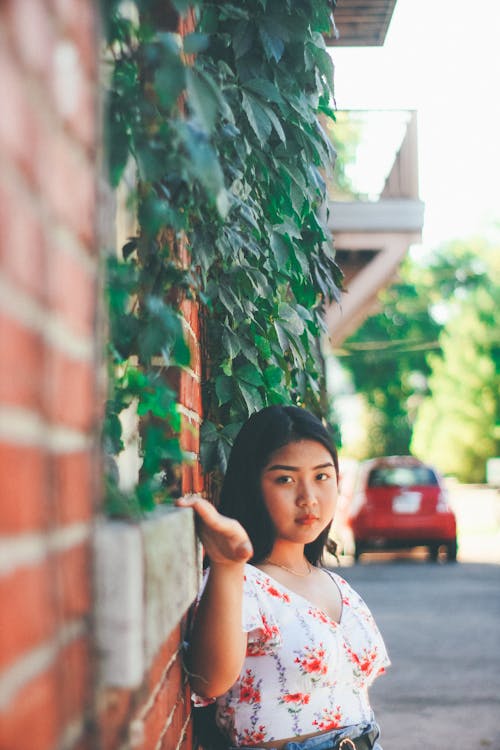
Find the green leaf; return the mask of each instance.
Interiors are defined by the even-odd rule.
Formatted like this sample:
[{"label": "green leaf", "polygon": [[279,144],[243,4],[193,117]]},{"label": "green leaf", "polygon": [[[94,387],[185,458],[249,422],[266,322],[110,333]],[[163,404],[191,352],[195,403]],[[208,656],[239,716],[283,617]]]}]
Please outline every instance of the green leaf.
[{"label": "green leaf", "polygon": [[283,371],[281,368],[274,366],[268,366],[264,371],[264,378],[266,385],[269,389],[273,389],[280,385],[282,381],[283,375]]},{"label": "green leaf", "polygon": [[281,324],[275,321],[274,326],[280,347],[283,353],[284,354],[289,348],[289,340],[287,335]]},{"label": "green leaf", "polygon": [[268,339],[256,334],[255,337],[255,342],[260,353],[265,359],[270,359],[272,355],[271,347]]},{"label": "green leaf", "polygon": [[154,77],[154,87],[160,102],[165,109],[171,109],[177,101],[179,96],[185,87],[185,69],[180,59],[169,54],[163,64],[156,70]]},{"label": "green leaf", "polygon": [[254,97],[244,92],[242,94],[242,107],[254,132],[257,136],[261,145],[264,146],[270,135],[272,128],[272,123],[264,109]]},{"label": "green leaf", "polygon": [[234,359],[239,353],[241,349],[240,341],[238,335],[233,331],[225,326],[222,335],[222,342],[226,353],[229,358]]},{"label": "green leaf", "polygon": [[286,142],[286,137],[283,128],[279,119],[274,112],[269,106],[264,106],[263,109],[271,121],[273,126],[281,141],[284,143]]},{"label": "green leaf", "polygon": [[199,123],[207,132],[211,132],[214,128],[218,105],[217,97],[213,87],[208,82],[207,78],[194,68],[188,68],[185,73],[186,79],[188,98],[188,105],[196,117]]},{"label": "green leaf", "polygon": [[249,416],[255,412],[263,408],[264,404],[263,403],[262,397],[258,389],[249,385],[242,381],[238,381],[238,387],[243,398]]},{"label": "green leaf", "polygon": [[197,32],[193,32],[183,37],[183,46],[185,54],[196,54],[207,49],[209,42],[209,38],[207,34]]},{"label": "green leaf", "polygon": [[272,232],[270,240],[270,244],[275,258],[277,262],[280,267],[285,267],[288,260],[290,250],[286,242],[281,235],[276,232]]},{"label": "green leaf", "polygon": [[276,62],[279,62],[284,52],[284,43],[282,39],[269,33],[262,27],[259,30],[259,35],[261,39],[267,59],[271,60],[273,57]]},{"label": "green leaf", "polygon": [[215,384],[216,392],[219,401],[219,405],[223,405],[230,401],[233,397],[233,379],[225,375],[221,375],[216,378]]},{"label": "green leaf", "polygon": [[279,104],[283,103],[283,98],[280,92],[274,83],[264,78],[254,78],[246,81],[245,80],[244,87],[249,89],[263,98],[267,101],[270,101]]},{"label": "green leaf", "polygon": [[296,311],[288,303],[283,303],[279,305],[279,314],[280,322],[287,331],[295,336],[299,336],[303,333],[305,325],[303,321]]},{"label": "green leaf", "polygon": [[254,386],[261,386],[264,384],[261,372],[257,368],[250,364],[244,365],[236,369],[235,373],[238,380]]},{"label": "green leaf", "polygon": [[207,140],[205,133],[193,127],[190,123],[187,123],[182,132],[185,144],[191,158],[191,168],[193,173],[200,181],[212,198],[216,198],[224,188],[223,176],[219,161],[213,148]]}]

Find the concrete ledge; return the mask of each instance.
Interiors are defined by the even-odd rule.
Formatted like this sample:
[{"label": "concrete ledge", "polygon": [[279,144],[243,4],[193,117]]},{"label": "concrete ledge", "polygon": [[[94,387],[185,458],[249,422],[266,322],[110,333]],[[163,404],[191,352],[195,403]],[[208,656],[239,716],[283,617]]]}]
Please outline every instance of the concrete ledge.
[{"label": "concrete ledge", "polygon": [[100,681],[103,685],[135,689],[142,683],[144,673],[162,644],[182,617],[196,596],[199,584],[199,549],[195,536],[193,510],[162,507],[152,513],[143,521],[136,523],[123,521],[103,520],[97,524],[95,532],[95,582],[96,602],[95,623],[99,662]]},{"label": "concrete ledge", "polygon": [[330,212],[328,226],[335,234],[341,232],[384,232],[413,233],[422,231],[424,218],[424,204],[420,200],[412,199],[380,199],[374,202],[364,201],[329,202]]}]

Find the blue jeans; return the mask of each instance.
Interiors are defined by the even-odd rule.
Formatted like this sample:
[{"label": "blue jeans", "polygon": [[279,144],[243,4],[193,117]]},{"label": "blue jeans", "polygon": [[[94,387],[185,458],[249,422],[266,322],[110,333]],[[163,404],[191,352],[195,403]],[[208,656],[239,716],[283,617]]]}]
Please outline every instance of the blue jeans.
[{"label": "blue jeans", "polygon": [[[374,739],[372,750],[383,750],[378,741],[380,731],[378,725],[373,721],[332,730],[326,732],[302,741],[292,741],[288,742],[284,745],[282,750],[330,750],[335,747],[342,739],[347,738],[356,739],[362,735],[370,733]],[[241,750],[241,748],[231,746],[228,750]],[[262,748],[252,747],[251,750],[262,750]]]}]

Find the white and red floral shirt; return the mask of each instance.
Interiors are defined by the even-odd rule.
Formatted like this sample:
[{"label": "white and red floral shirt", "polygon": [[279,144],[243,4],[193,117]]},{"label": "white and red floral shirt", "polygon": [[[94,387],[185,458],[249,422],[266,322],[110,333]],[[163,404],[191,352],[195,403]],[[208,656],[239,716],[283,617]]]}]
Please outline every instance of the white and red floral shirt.
[{"label": "white and red floral shirt", "polygon": [[[247,745],[333,729],[372,720],[373,716],[368,697],[368,688],[374,680],[390,664],[382,637],[368,608],[360,596],[338,574],[330,573],[342,596],[342,612],[339,624],[330,619],[326,613],[252,565],[245,565],[243,628],[248,634],[247,654],[239,678],[225,694],[216,698],[216,722],[234,746]],[[197,705],[205,705],[210,702],[195,695],[193,699]]]}]

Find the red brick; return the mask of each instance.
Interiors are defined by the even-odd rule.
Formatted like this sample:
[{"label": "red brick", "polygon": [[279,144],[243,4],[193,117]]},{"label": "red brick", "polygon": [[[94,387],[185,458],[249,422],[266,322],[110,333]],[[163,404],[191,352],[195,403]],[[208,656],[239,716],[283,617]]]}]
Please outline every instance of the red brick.
[{"label": "red brick", "polygon": [[131,691],[117,688],[104,688],[98,696],[98,708],[99,738],[100,742],[99,747],[103,750],[117,750],[118,747],[122,746],[127,734],[127,727],[132,709],[133,695]]},{"label": "red brick", "polygon": [[28,81],[22,72],[16,65],[8,49],[0,44],[0,90],[2,94],[3,101],[9,104],[2,107],[2,115],[0,119],[0,154],[2,150],[11,159],[18,163],[28,175],[33,175],[32,165],[33,161],[35,138],[35,125],[33,116],[33,107],[27,96]]},{"label": "red brick", "polygon": [[90,665],[90,650],[86,638],[82,637],[66,646],[58,656],[50,668],[35,678],[20,690],[4,714],[0,713],[0,750],[53,750],[65,729],[70,723],[81,720],[84,710],[89,699],[89,688],[91,684]]},{"label": "red brick", "polygon": [[48,520],[47,493],[47,475],[48,463],[44,452],[37,448],[29,446],[0,443],[0,496],[2,500],[2,512],[0,516],[0,534],[6,534],[46,528]]},{"label": "red brick", "polygon": [[96,285],[94,274],[84,265],[82,260],[72,254],[59,244],[54,243],[51,248],[51,256],[50,267],[47,279],[47,303],[51,310],[59,312],[64,316],[65,324],[71,328],[76,334],[90,336],[94,328]]},{"label": "red brick", "polygon": [[63,619],[67,621],[87,616],[91,608],[91,563],[89,546],[86,542],[58,554],[52,562],[57,576],[59,605],[58,609]]},{"label": "red brick", "polygon": [[79,718],[84,711],[90,696],[89,692],[91,685],[91,674],[90,670],[91,658],[89,643],[86,637],[81,637],[68,644],[61,652],[58,657],[57,666],[59,673],[59,699],[63,722],[67,724]]},{"label": "red brick", "polygon": [[50,16],[50,10],[45,3],[41,3],[37,0],[7,0],[6,7],[7,22],[13,41],[14,48],[23,65],[41,75],[45,75],[48,71],[52,56],[55,38]]},{"label": "red brick", "polygon": [[182,642],[181,627],[179,622],[174,628],[162,645],[155,657],[147,677],[147,684],[150,693],[160,681],[166,667],[172,658],[178,655]]},{"label": "red brick", "polygon": [[44,375],[44,412],[48,420],[53,423],[86,431],[92,427],[94,422],[93,406],[95,378],[94,365],[89,362],[76,360],[53,348],[48,355]]},{"label": "red brick", "polygon": [[161,750],[171,750],[172,748],[176,748],[189,714],[189,709],[184,700],[181,700],[176,704],[171,723],[167,729],[162,739]]},{"label": "red brick", "polygon": [[28,683],[16,696],[14,700],[5,713],[0,713],[0,750],[49,750],[53,750],[62,729],[60,715],[58,676],[57,670],[53,667]]},{"label": "red brick", "polygon": [[92,504],[93,480],[92,473],[95,469],[91,452],[82,452],[63,454],[54,454],[50,456],[51,474],[53,486],[54,502],[54,517],[58,524],[62,525],[79,521],[85,521],[91,518],[93,508]]},{"label": "red brick", "polygon": [[55,626],[54,595],[54,586],[51,576],[51,567],[46,560],[37,565],[15,569],[11,574],[0,577],[0,600],[2,604],[1,616],[2,622],[0,629],[2,636],[0,640],[0,666],[6,666],[22,656],[29,649],[39,645],[53,634]]},{"label": "red brick", "polygon": [[0,311],[0,361],[2,365],[0,369],[0,402],[7,403],[14,406],[37,409],[40,404],[40,389],[42,358],[42,345],[39,335]]},{"label": "red brick", "polygon": [[93,245],[95,229],[95,202],[96,186],[95,165],[84,157],[77,144],[57,128],[45,133],[37,153],[36,170],[38,184],[48,208],[55,218],[69,228],[86,244]]},{"label": "red brick", "polygon": [[199,425],[184,415],[181,415],[181,430],[180,441],[182,449],[188,451],[198,454],[200,446]]},{"label": "red brick", "polygon": [[2,271],[9,280],[41,301],[43,297],[45,277],[44,266],[44,244],[43,231],[39,212],[27,190],[17,187],[12,180],[10,184],[0,182],[0,257],[2,265]]},{"label": "red brick", "polygon": [[97,27],[97,12],[94,5],[86,0],[51,0],[54,9],[63,30],[72,37],[79,50],[84,65],[91,75],[95,75],[98,56],[96,43]]}]

